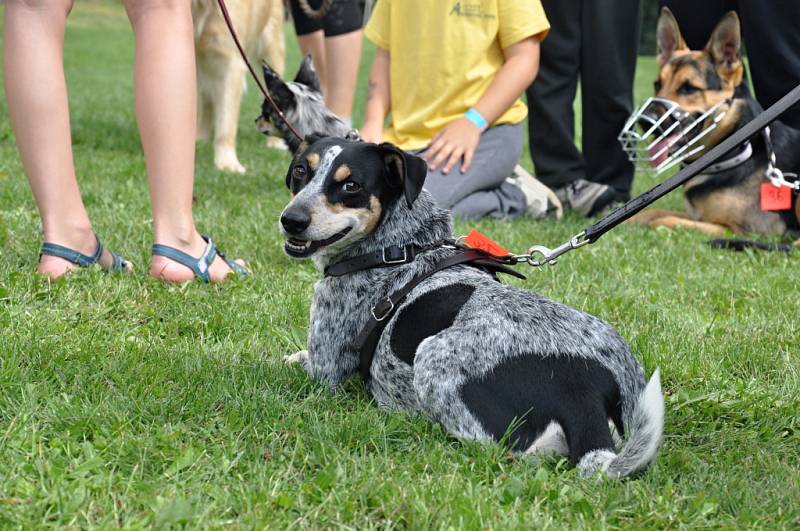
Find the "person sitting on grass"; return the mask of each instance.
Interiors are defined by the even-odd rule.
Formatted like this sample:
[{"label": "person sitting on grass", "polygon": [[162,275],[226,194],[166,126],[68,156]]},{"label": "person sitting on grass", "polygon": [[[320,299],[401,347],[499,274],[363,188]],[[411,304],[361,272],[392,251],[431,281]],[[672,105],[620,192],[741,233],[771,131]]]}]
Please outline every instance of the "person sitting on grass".
[{"label": "person sitting on grass", "polygon": [[[525,214],[540,216],[559,201],[547,200],[553,194],[526,172],[515,172],[523,146],[523,123],[528,109],[519,98],[538,73],[540,41],[546,36],[549,25],[539,0],[497,0],[478,3],[417,0],[379,0],[367,25],[364,35],[377,46],[371,71],[365,121],[360,133],[365,142],[389,141],[405,150],[420,154],[429,164],[425,186],[439,204],[465,220],[485,217],[510,218]],[[384,130],[384,121],[391,111],[391,119]]]},{"label": "person sitting on grass", "polygon": [[[230,273],[245,275],[245,262],[225,259],[208,238],[201,236],[195,227],[192,211],[196,128],[196,91],[193,29],[190,3],[165,0],[123,0],[136,40],[134,79],[137,118],[143,146],[153,213],[154,241],[150,275],[168,282],[182,282],[197,278],[213,282],[224,281]],[[10,118],[24,168],[41,216],[45,243],[41,247],[38,271],[52,278],[60,277],[76,268],[99,264],[104,270],[131,271],[133,266],[121,257],[104,249],[94,232],[81,196],[74,169],[66,84],[63,66],[64,38],[67,18],[73,6],[73,0],[7,0],[4,13],[4,78]]]}]

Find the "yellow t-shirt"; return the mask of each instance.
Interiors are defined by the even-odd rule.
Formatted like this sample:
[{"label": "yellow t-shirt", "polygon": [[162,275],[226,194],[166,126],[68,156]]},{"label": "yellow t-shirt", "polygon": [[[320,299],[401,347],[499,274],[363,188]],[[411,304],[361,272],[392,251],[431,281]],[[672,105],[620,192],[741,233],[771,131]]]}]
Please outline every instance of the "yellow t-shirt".
[{"label": "yellow t-shirt", "polygon": [[[461,116],[482,97],[504,62],[503,48],[536,34],[543,38],[549,28],[540,0],[379,0],[364,32],[368,39],[390,53],[391,118],[384,134],[385,140],[408,150],[425,148],[441,128]],[[519,98],[494,124],[519,123],[527,116],[527,107]]]}]

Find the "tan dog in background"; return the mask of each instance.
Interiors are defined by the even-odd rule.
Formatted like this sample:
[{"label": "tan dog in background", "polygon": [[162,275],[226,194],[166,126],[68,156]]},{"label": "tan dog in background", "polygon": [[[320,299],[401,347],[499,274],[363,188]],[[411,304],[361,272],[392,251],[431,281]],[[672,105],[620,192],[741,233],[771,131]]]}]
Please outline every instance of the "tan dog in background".
[{"label": "tan dog in background", "polygon": [[[219,170],[243,174],[246,168],[239,162],[236,152],[236,139],[240,105],[245,87],[247,69],[225,23],[216,0],[192,0],[192,9],[196,55],[198,91],[198,140],[210,140],[213,132],[214,164]],[[257,66],[266,61],[276,72],[283,73],[285,64],[284,19],[284,0],[227,0],[226,4],[235,28],[250,61]]]}]

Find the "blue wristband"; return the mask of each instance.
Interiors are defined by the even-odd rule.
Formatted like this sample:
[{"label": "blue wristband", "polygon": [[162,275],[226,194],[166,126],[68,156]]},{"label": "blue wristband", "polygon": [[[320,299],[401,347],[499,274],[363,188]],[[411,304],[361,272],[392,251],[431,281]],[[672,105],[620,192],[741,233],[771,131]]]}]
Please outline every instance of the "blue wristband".
[{"label": "blue wristband", "polygon": [[476,110],[474,108],[470,108],[465,112],[464,116],[470,121],[482,132],[488,127],[488,123],[484,117]]}]

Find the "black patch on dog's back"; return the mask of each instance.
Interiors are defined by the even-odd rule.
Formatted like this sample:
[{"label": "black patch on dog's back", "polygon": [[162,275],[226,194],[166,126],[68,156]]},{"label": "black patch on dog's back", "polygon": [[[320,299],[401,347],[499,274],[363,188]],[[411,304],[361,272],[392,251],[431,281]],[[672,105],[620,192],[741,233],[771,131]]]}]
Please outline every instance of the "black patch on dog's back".
[{"label": "black patch on dog's back", "polygon": [[471,297],[476,287],[464,284],[453,284],[436,289],[422,295],[405,307],[397,317],[390,341],[391,349],[398,358],[409,365],[413,365],[417,348],[423,340],[451,326],[460,310]]},{"label": "black patch on dog's back", "polygon": [[620,390],[611,372],[596,361],[582,357],[563,355],[540,356],[535,355],[518,357],[504,361],[479,380],[470,381],[461,387],[461,397],[470,411],[496,440],[500,440],[515,422],[517,426],[508,440],[510,446],[520,451],[527,449],[545,429],[552,420],[561,425],[570,449],[570,459],[574,464],[589,450],[614,447],[607,421],[610,417],[622,434]]}]

